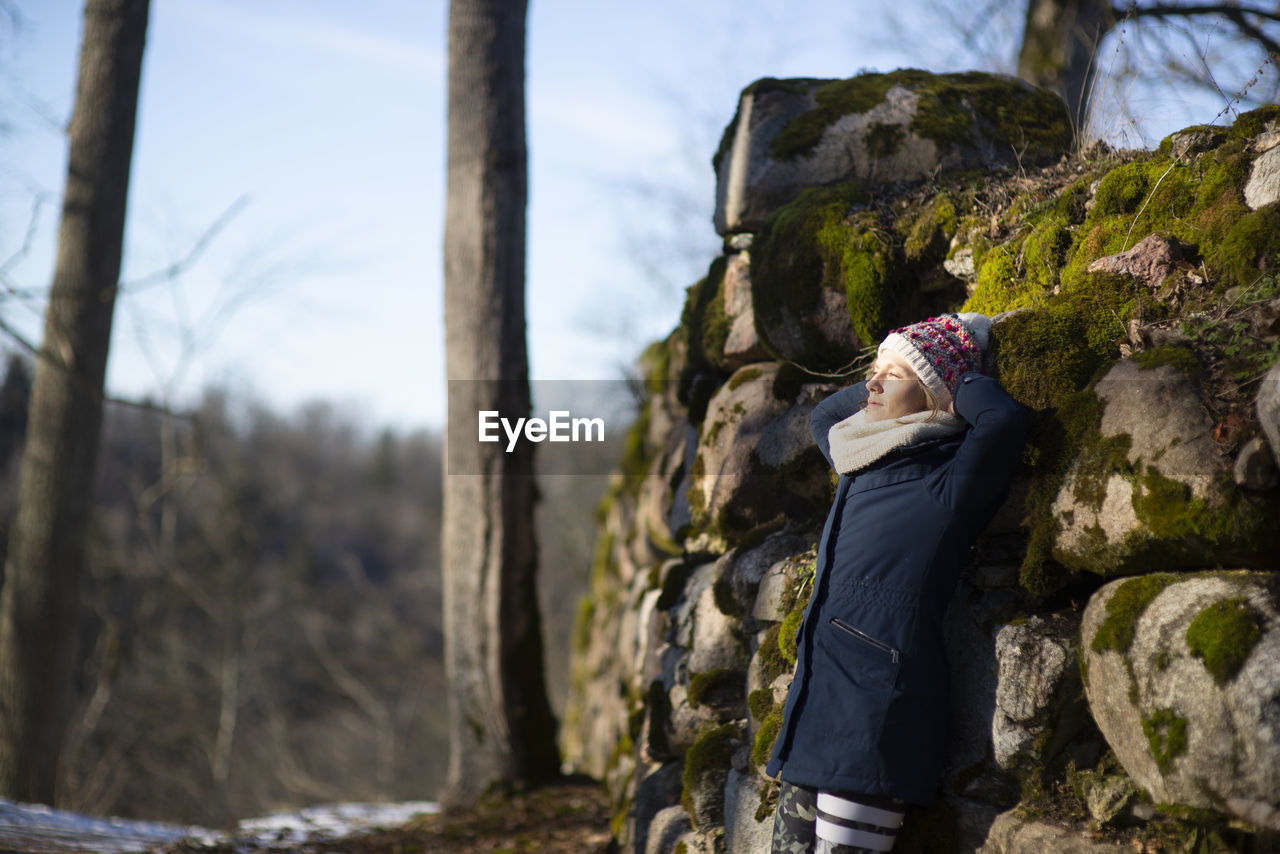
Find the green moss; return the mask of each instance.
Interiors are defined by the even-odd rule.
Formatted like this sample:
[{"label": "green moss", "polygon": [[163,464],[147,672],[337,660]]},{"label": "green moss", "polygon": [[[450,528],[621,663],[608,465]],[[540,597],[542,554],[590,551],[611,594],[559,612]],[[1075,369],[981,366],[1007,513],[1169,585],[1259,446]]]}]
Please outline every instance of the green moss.
[{"label": "green moss", "polygon": [[1247,660],[1261,634],[1260,615],[1242,598],[1217,602],[1201,611],[1191,622],[1186,633],[1186,642],[1193,655],[1202,659],[1207,670],[1211,673],[1217,684],[1222,685],[1234,678]]},{"label": "green moss", "polygon": [[698,707],[704,704],[718,706],[731,705],[741,702],[740,696],[743,690],[745,678],[743,673],[729,668],[719,668],[708,672],[691,674],[688,693],[688,699],[691,706]]},{"label": "green moss", "polygon": [[1258,210],[1244,214],[1232,225],[1215,251],[1208,253],[1207,259],[1219,270],[1228,274],[1235,283],[1241,285],[1251,284],[1264,274],[1274,274],[1280,271],[1280,210],[1280,205],[1269,205]]},{"label": "green moss", "polygon": [[863,144],[869,156],[876,159],[889,157],[897,153],[901,148],[906,136],[906,131],[900,124],[892,123],[873,122],[867,126],[863,138]]},{"label": "green moss", "polygon": [[779,646],[780,624],[771,626],[760,643],[757,652],[764,675],[766,684],[771,684],[778,676],[790,671],[791,666],[781,652]]},{"label": "green moss", "polygon": [[797,636],[803,617],[803,608],[796,608],[790,612],[780,625],[778,641],[778,648],[782,656],[791,667],[795,666],[797,659]]},{"label": "green moss", "polygon": [[937,194],[917,212],[904,216],[895,224],[895,228],[903,237],[903,249],[907,263],[917,267],[939,264],[946,256],[951,236],[957,232],[957,212],[950,195],[945,191]]},{"label": "green moss", "polygon": [[577,601],[571,637],[571,648],[575,655],[584,655],[590,645],[592,638],[591,628],[595,613],[595,600],[591,594],[583,594]]},{"label": "green moss", "polygon": [[690,366],[695,369],[709,366],[722,367],[724,359],[724,344],[728,337],[729,321],[725,312],[724,293],[724,281],[728,260],[726,256],[722,255],[713,259],[706,276],[691,286],[687,291],[681,318],[681,327],[685,336]]},{"label": "green moss", "polygon": [[788,583],[784,589],[781,606],[789,612],[803,608],[807,605],[812,585],[816,575],[816,544],[804,553],[791,558],[792,564],[795,568],[791,571]]},{"label": "green moss", "polygon": [[[855,183],[808,189],[772,215],[752,244],[752,292],[757,331],[765,348],[778,361],[793,362],[809,372],[828,372],[845,367],[861,347],[878,342],[889,328],[949,308],[945,294],[919,289],[894,232],[875,210],[860,209],[866,202],[865,192]],[[828,338],[813,317],[829,312],[832,301],[845,303],[856,342],[852,350],[839,335]]]},{"label": "green moss", "polygon": [[1179,579],[1176,574],[1160,573],[1133,578],[1120,584],[1106,604],[1106,614],[1091,643],[1091,648],[1096,652],[1111,650],[1124,655],[1132,643],[1137,621],[1150,603],[1170,584]]},{"label": "green moss", "polygon": [[883,101],[893,82],[886,74],[864,74],[847,80],[831,81],[816,88],[813,93],[815,107],[790,119],[771,144],[770,155],[779,160],[793,160],[811,153],[828,127],[844,115],[866,112]]},{"label": "green moss", "polygon": [[[1129,471],[1128,455],[1133,439],[1127,434],[1105,437],[1099,432],[1089,434],[1079,452],[1073,494],[1075,499],[1099,512],[1104,502],[1108,483],[1117,474]],[[1096,535],[1105,541],[1105,533],[1096,525],[1097,531]]]},{"label": "green moss", "polygon": [[644,477],[648,475],[649,468],[660,449],[651,446],[648,440],[651,423],[651,409],[647,404],[641,406],[636,419],[625,434],[619,468],[624,477],[624,493],[633,497],[637,494]]},{"label": "green moss", "polygon": [[675,336],[682,334],[680,330],[675,330],[665,339],[653,342],[643,351],[639,361],[645,392],[649,395],[654,396],[663,394],[672,378],[672,350]]},{"label": "green moss", "polygon": [[752,756],[753,764],[757,766],[766,765],[771,757],[774,746],[783,724],[783,708],[777,707],[762,721],[753,745]]},{"label": "green moss", "polygon": [[660,552],[670,557],[682,555],[682,547],[672,538],[671,534],[665,527],[660,528],[651,520],[646,526],[645,531],[649,543]]},{"label": "green moss", "polygon": [[765,687],[751,692],[748,697],[748,708],[753,718],[757,721],[763,721],[774,711],[774,696],[771,688]]},{"label": "green moss", "polygon": [[612,580],[618,578],[618,573],[614,556],[615,535],[607,530],[602,530],[596,540],[593,552],[591,575],[591,587],[593,591],[598,591]]},{"label": "green moss", "polygon": [[[884,101],[889,89],[898,84],[914,91],[919,99],[910,127],[912,133],[932,141],[944,150],[974,144],[973,129],[981,124],[1019,149],[1028,162],[1062,154],[1070,145],[1071,133],[1067,113],[1060,100],[1046,91],[1034,89],[1002,77],[976,72],[937,75],[916,69],[903,69],[887,73],[866,73],[850,79],[827,82],[812,91],[816,107],[792,118],[772,142],[770,154],[777,160],[795,159],[811,153],[828,127],[844,115],[865,113]],[[872,154],[893,152],[887,145],[895,140],[887,131],[880,131]]]},{"label": "green moss", "polygon": [[1019,266],[1020,242],[995,247],[975,261],[977,272],[974,291],[965,304],[964,310],[992,315],[1002,311],[1029,307],[1037,302],[1038,291],[1027,283]]},{"label": "green moss", "polygon": [[1027,285],[1025,289],[1031,296],[1030,304],[1047,297],[1059,283],[1059,274],[1072,241],[1072,235],[1067,218],[1058,214],[1043,217],[1028,235],[1023,245],[1023,264]]},{"label": "green moss", "polygon": [[1148,741],[1151,754],[1161,772],[1166,774],[1169,770],[1174,759],[1186,753],[1187,747],[1187,720],[1172,709],[1162,709],[1143,719],[1143,729]]},{"label": "green moss", "polygon": [[1242,114],[1236,119],[1231,130],[1232,135],[1238,139],[1248,140],[1265,131],[1267,123],[1280,122],[1280,105],[1270,104]]},{"label": "green moss", "polygon": [[703,425],[705,441],[708,445],[715,445],[721,432],[726,425],[727,421],[717,420],[711,423]]},{"label": "green moss", "polygon": [[738,600],[734,587],[731,574],[726,573],[714,581],[712,585],[713,599],[716,607],[721,613],[734,618],[740,618],[745,616],[744,610]]},{"label": "green moss", "polygon": [[1202,372],[1200,362],[1194,351],[1188,347],[1173,345],[1165,345],[1138,352],[1134,357],[1135,362],[1144,370],[1152,370],[1158,367],[1167,365],[1194,379],[1198,379]]},{"label": "green moss", "polygon": [[941,147],[971,144],[973,140],[965,119],[971,117],[995,130],[997,136],[1006,140],[1017,149],[1026,163],[1057,157],[1069,148],[1072,138],[1069,116],[1061,100],[1048,91],[1026,86],[1006,78],[979,72],[965,72],[957,74],[938,75],[937,83],[919,91],[920,103],[910,129],[918,135],[931,140]]},{"label": "green moss", "polygon": [[1149,161],[1138,161],[1121,165],[1110,171],[1101,181],[1094,196],[1096,215],[1105,215],[1136,212],[1146,198],[1150,187],[1160,177],[1158,172],[1154,174]]},{"label": "green moss", "polygon": [[1215,504],[1194,496],[1186,484],[1166,477],[1150,465],[1137,481],[1132,501],[1134,510],[1145,531],[1146,544],[1153,562],[1158,560],[1170,565],[1194,566],[1228,561],[1245,565],[1269,564],[1274,555],[1280,552],[1280,526],[1276,526],[1280,505],[1273,496],[1248,497],[1234,487],[1229,472],[1221,471],[1211,492],[1221,497]]},{"label": "green moss", "polygon": [[[996,355],[997,371],[1002,383],[1016,399],[1035,410],[1059,406],[1071,394],[1085,387],[1100,370],[1118,357],[1118,341],[1126,332],[1125,323],[1136,308],[1132,285],[1125,277],[1091,273],[1086,283],[1068,290],[1043,306],[1018,313],[1008,318],[1002,326],[998,351]],[[967,303],[964,310],[973,310]]]},{"label": "green moss", "polygon": [[759,378],[763,372],[761,368],[752,366],[743,368],[734,373],[731,377],[728,383],[729,390],[735,390],[743,384]]},{"label": "green moss", "polygon": [[1072,226],[1078,225],[1084,221],[1088,212],[1087,204],[1090,198],[1090,188],[1093,181],[1098,179],[1099,171],[1092,171],[1079,178],[1061,192],[1055,199],[1053,203],[1053,213],[1062,221]]},{"label": "green moss", "polygon": [[709,730],[698,738],[686,753],[682,778],[683,787],[681,801],[689,815],[696,820],[692,791],[702,786],[707,777],[714,775],[726,775],[731,766],[732,757],[740,739],[739,729],[734,724],[726,724]]}]

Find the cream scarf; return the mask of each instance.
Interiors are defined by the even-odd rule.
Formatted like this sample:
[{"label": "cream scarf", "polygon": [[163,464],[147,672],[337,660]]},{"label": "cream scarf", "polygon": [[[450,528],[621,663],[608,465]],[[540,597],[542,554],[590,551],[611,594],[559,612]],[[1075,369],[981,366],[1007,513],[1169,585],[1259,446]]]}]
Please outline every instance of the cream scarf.
[{"label": "cream scarf", "polygon": [[957,433],[965,429],[967,423],[959,417],[941,412],[928,421],[931,411],[923,411],[888,420],[867,422],[865,408],[831,427],[828,434],[831,456],[838,474],[849,474],[866,467],[897,447]]}]

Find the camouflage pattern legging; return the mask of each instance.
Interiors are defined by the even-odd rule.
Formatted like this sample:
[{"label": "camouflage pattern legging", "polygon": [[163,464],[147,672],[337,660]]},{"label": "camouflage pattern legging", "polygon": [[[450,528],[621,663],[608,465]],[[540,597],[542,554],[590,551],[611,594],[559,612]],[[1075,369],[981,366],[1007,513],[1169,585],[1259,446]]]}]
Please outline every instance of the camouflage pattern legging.
[{"label": "camouflage pattern legging", "polygon": [[[879,854],[891,850],[896,829],[859,822],[847,822],[848,827],[874,831],[880,842],[873,848],[859,847],[855,845],[841,844],[819,837],[817,828],[820,811],[818,805],[819,791],[784,782],[781,785],[773,829],[772,854]],[[888,811],[878,807],[871,808],[872,812],[885,816],[896,815],[900,824],[902,804],[898,802],[888,804]],[[844,800],[846,804],[859,802]]]}]

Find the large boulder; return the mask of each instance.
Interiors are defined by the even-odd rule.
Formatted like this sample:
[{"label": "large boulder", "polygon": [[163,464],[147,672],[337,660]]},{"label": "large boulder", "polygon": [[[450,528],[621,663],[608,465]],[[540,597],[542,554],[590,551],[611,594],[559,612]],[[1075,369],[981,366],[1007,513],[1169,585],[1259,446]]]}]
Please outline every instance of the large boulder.
[{"label": "large boulder", "polygon": [[976,72],[940,75],[910,69],[886,73],[868,73],[848,80],[764,79],[751,84],[741,95],[736,116],[726,129],[715,163],[717,175],[715,226],[720,234],[758,230],[775,210],[805,188],[849,181],[884,183],[920,178],[935,171],[990,167],[1055,159],[1069,148],[1072,135],[1066,108],[1058,97],[1011,77]]},{"label": "large boulder", "polygon": [[800,521],[825,511],[828,469],[809,432],[807,420],[821,396],[818,386],[809,385],[786,388],[778,381],[781,368],[774,362],[740,368],[711,398],[702,426],[688,492],[693,529],[711,533],[722,544],[781,514]]},{"label": "large boulder", "polygon": [[1206,415],[1198,382],[1174,364],[1145,364],[1136,358],[1119,360],[1094,386],[1102,414],[1095,430],[1086,430],[1086,443],[1071,468],[1051,507],[1058,524],[1052,556],[1067,567],[1108,574],[1152,568],[1190,567],[1227,559],[1248,564],[1269,560],[1259,510],[1238,496],[1228,465],[1217,455],[1212,420]]},{"label": "large boulder", "polygon": [[1149,575],[1110,582],[1091,597],[1082,622],[1086,693],[1093,716],[1125,770],[1156,802],[1222,810],[1261,827],[1280,828],[1280,620],[1276,596],[1280,573],[1236,572]]}]

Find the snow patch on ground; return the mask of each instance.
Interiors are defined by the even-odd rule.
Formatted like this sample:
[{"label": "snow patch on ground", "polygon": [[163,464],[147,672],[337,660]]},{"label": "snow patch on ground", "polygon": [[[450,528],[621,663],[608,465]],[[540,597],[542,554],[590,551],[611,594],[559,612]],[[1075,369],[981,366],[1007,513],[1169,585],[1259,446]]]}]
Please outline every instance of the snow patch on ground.
[{"label": "snow patch on ground", "polygon": [[273,814],[264,817],[240,821],[235,842],[249,841],[258,844],[281,843],[297,843],[318,839],[338,838],[377,828],[389,828],[401,825],[418,815],[438,813],[439,809],[437,803],[424,801],[383,804],[362,804],[348,803],[308,807],[295,812]]},{"label": "snow patch on ground", "polygon": [[169,846],[183,839],[202,845],[232,844],[239,850],[250,851],[259,846],[279,846],[317,840],[338,838],[374,829],[396,827],[418,815],[437,813],[440,807],[434,802],[411,802],[384,804],[338,804],[318,806],[241,821],[231,836],[205,828],[113,818],[98,818],[37,805],[23,804],[0,799],[0,852],[12,851],[30,854],[70,854],[77,852],[100,854],[128,854],[151,851]]}]

